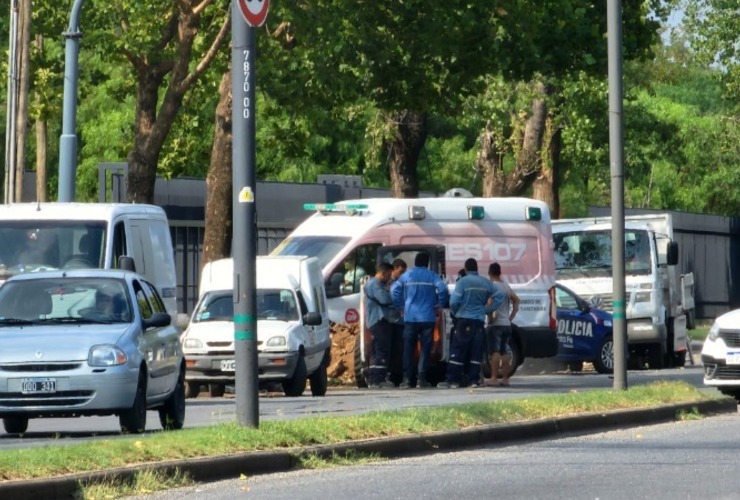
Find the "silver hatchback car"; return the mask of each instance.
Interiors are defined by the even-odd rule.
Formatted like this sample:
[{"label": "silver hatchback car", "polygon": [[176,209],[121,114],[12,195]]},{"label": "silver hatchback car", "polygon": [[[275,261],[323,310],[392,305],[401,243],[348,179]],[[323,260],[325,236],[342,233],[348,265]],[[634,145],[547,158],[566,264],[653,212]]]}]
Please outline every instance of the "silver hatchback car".
[{"label": "silver hatchback car", "polygon": [[147,410],[158,409],[161,424],[166,429],[178,429],[183,426],[185,415],[184,360],[179,340],[179,333],[154,286],[135,273],[126,270],[77,270],[31,273],[12,277],[0,287],[0,411],[6,432],[15,434],[27,431],[29,419],[49,417],[71,417],[114,414],[119,417],[121,430],[126,433],[140,433],[145,431]]}]

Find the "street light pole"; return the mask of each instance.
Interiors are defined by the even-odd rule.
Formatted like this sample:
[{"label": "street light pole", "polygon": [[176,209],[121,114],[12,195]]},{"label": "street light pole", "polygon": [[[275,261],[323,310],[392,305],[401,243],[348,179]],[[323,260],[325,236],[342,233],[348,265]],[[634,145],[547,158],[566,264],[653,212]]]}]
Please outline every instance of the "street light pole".
[{"label": "street light pole", "polygon": [[82,35],[79,29],[79,15],[84,0],[75,0],[71,11],[68,29],[63,34],[66,41],[65,46],[65,60],[62,133],[60,139],[59,187],[58,202],[72,202],[75,198],[75,188],[77,151],[76,118],[78,76],[79,40]]},{"label": "street light pole", "polygon": [[609,105],[609,143],[611,178],[611,195],[613,294],[613,334],[614,374],[613,389],[618,390],[627,390],[627,341],[625,291],[625,264],[624,260],[625,244],[624,195],[624,162],[622,64],[622,29],[621,0],[607,0],[608,69]]}]

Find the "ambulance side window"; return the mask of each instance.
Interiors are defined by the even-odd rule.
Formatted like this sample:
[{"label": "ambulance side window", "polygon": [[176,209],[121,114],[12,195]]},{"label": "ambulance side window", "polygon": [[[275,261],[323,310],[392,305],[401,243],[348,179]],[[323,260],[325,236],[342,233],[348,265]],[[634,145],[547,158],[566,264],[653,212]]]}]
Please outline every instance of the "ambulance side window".
[{"label": "ambulance side window", "polygon": [[330,298],[360,292],[365,278],[374,276],[377,251],[381,244],[370,244],[362,245],[354,249],[348,254],[340,265],[336,267],[325,284],[326,288],[326,295]]}]

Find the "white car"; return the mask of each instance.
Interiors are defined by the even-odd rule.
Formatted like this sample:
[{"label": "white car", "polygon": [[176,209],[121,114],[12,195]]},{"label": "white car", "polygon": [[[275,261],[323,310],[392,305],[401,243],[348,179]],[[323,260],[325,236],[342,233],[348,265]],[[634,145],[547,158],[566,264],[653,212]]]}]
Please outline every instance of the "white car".
[{"label": "white car", "polygon": [[6,432],[13,434],[25,433],[30,419],[49,417],[73,417],[95,415],[118,415],[122,432],[140,433],[145,431],[147,410],[157,408],[162,426],[167,429],[181,429],[185,419],[184,362],[177,329],[172,323],[163,301],[155,287],[141,276],[130,271],[86,269],[78,270],[29,273],[12,277],[0,289],[0,381],[0,412]]},{"label": "white car", "polygon": [[704,342],[701,355],[704,368],[704,385],[716,387],[724,394],[735,397],[740,402],[740,309],[723,314],[717,318],[711,328]]}]

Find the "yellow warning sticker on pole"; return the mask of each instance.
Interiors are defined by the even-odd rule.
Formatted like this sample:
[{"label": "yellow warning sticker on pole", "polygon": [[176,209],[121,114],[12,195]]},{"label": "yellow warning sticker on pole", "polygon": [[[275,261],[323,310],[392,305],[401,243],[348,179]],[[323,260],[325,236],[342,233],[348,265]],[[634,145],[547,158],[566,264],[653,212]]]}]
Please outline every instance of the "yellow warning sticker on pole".
[{"label": "yellow warning sticker on pole", "polygon": [[254,194],[251,187],[243,187],[240,192],[237,200],[241,203],[254,203]]}]

